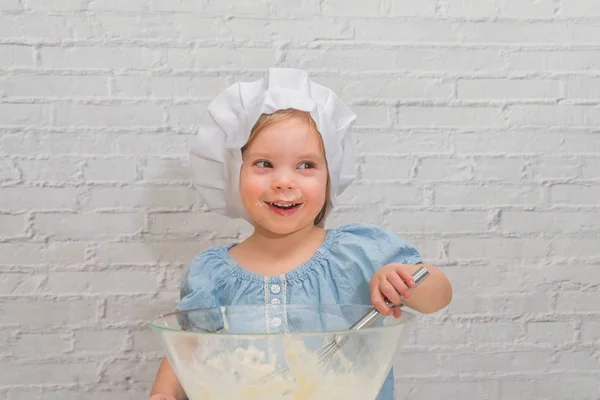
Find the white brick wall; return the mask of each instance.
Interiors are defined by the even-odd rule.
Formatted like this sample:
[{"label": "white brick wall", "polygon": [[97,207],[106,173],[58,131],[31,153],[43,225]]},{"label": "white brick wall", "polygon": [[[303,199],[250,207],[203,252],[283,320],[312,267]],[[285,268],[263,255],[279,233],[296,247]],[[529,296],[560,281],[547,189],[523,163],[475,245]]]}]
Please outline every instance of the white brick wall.
[{"label": "white brick wall", "polygon": [[180,276],[193,255],[207,247],[228,242],[248,231],[246,225],[206,213],[188,184],[187,150],[203,108],[214,95],[239,78],[254,79],[270,66],[306,67],[317,81],[333,87],[360,115],[355,130],[360,178],[343,197],[330,226],[352,221],[377,223],[409,238],[429,261],[442,267],[455,284],[455,300],[445,312],[422,319],[397,363],[397,399],[600,399],[600,162],[600,3],[596,0],[372,0],[233,1],[169,0],[0,0],[0,398],[9,400],[48,399],[145,399],[162,352],[146,326],[150,318],[175,307]]}]

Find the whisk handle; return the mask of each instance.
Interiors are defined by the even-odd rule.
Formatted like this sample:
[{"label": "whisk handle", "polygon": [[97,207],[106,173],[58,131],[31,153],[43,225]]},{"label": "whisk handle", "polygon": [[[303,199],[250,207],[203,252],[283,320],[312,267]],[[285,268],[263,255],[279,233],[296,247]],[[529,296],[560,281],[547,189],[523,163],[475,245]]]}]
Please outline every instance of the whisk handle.
[{"label": "whisk handle", "polygon": [[[379,319],[382,315],[377,309],[373,308],[353,325],[350,328],[350,330],[357,330],[371,326],[375,322]],[[420,267],[412,276],[415,283],[409,290],[411,291],[421,283],[424,279],[428,277],[429,273],[425,267]],[[386,304],[391,307],[395,306],[386,299]]]}]

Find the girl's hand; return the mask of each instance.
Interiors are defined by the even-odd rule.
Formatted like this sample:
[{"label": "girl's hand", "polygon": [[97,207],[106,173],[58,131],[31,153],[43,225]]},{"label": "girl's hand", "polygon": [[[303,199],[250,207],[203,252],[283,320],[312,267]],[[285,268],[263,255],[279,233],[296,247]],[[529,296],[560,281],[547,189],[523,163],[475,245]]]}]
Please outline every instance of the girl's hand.
[{"label": "girl's hand", "polygon": [[412,275],[415,265],[408,265],[393,263],[380,268],[373,276],[370,283],[371,299],[373,305],[381,314],[388,316],[393,315],[398,319],[402,313],[399,307],[389,307],[384,300],[387,299],[395,306],[401,304],[403,298],[409,298],[411,294],[409,289],[415,285]]},{"label": "girl's hand", "polygon": [[147,400],[177,400],[175,396],[164,394],[155,394],[148,398],[150,399]]}]

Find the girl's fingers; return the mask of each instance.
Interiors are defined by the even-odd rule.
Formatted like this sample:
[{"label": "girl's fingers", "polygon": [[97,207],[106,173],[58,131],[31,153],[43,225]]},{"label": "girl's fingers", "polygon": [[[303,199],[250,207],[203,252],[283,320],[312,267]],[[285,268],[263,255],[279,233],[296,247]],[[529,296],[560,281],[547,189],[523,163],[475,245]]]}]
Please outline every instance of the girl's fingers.
[{"label": "girl's fingers", "polygon": [[400,304],[402,299],[400,294],[391,282],[384,278],[380,283],[380,288],[381,292],[392,304],[396,305]]},{"label": "girl's fingers", "polygon": [[392,315],[392,309],[386,305],[383,295],[380,290],[377,286],[372,289],[371,296],[371,301],[374,307],[382,314],[386,316]]},{"label": "girl's fingers", "polygon": [[401,308],[397,307],[394,307],[393,310],[393,316],[397,319],[401,317],[402,316],[402,312]]},{"label": "girl's fingers", "polygon": [[397,274],[401,279],[409,288],[414,286],[415,284],[414,280],[410,271],[402,266],[403,265],[400,265],[395,268]]},{"label": "girl's fingers", "polygon": [[[394,288],[395,291],[405,298],[409,298],[410,294],[409,288],[405,282],[399,275],[391,272],[387,278],[390,283]],[[393,304],[398,304],[401,300],[397,303]]]}]

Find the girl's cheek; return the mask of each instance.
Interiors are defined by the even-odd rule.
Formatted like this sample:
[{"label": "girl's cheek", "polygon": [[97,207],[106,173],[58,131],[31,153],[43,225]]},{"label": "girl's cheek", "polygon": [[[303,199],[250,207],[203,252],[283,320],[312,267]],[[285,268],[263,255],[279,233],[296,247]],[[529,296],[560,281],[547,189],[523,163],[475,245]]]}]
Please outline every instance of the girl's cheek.
[{"label": "girl's cheek", "polygon": [[255,202],[255,199],[261,200],[269,190],[270,186],[269,180],[265,176],[248,175],[241,181],[240,188],[240,193],[242,197]]},{"label": "girl's cheek", "polygon": [[326,184],[320,181],[316,181],[307,186],[303,188],[303,192],[304,196],[312,199],[313,201],[318,202],[324,201],[326,194]]}]

